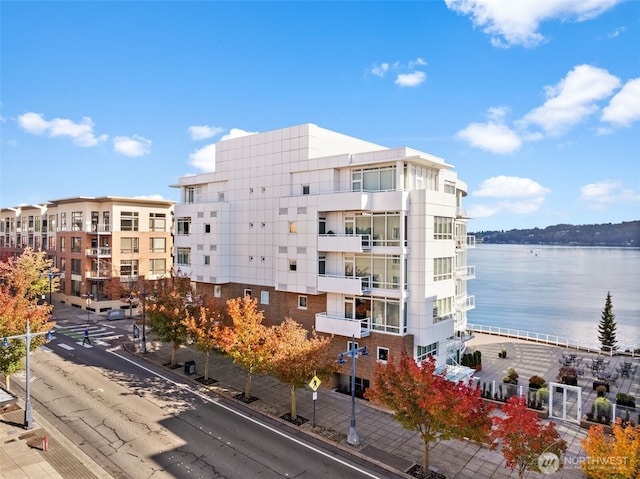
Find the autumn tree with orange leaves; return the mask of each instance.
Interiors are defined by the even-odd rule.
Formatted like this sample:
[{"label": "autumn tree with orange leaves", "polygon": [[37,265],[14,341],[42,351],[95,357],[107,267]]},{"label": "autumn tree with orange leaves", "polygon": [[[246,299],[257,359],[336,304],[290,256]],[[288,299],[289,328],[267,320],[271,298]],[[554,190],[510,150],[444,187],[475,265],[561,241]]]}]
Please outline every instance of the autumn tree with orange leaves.
[{"label": "autumn tree with orange leaves", "polygon": [[511,396],[501,409],[503,417],[497,416],[493,418],[494,428],[492,433],[494,440],[491,446],[492,451],[501,445],[501,450],[506,462],[506,466],[512,470],[517,470],[518,477],[522,479],[526,470],[541,472],[539,466],[539,459],[545,453],[553,453],[559,459],[567,448],[566,442],[560,438],[553,422],[543,423],[536,412],[527,408],[526,396]]},{"label": "autumn tree with orange leaves", "polygon": [[271,338],[273,345],[269,348],[272,352],[270,364],[270,370],[279,381],[289,386],[291,395],[291,407],[290,416],[292,421],[296,421],[297,417],[296,398],[296,389],[302,387],[308,383],[315,374],[323,375],[332,369],[335,362],[328,357],[331,340],[329,337],[318,337],[314,330],[311,334],[298,323],[291,318],[287,318],[279,325],[273,326],[273,334]]},{"label": "autumn tree with orange leaves", "polygon": [[146,314],[151,331],[155,333],[161,341],[172,344],[172,351],[170,363],[170,367],[175,368],[177,364],[177,351],[188,339],[187,330],[183,321],[189,316],[193,316],[200,306],[199,301],[192,289],[189,277],[179,273],[172,273],[171,277],[161,278],[153,283],[153,288],[146,300]]},{"label": "autumn tree with orange leaves", "polygon": [[251,401],[251,383],[253,374],[267,373],[272,353],[269,349],[273,344],[269,337],[274,333],[272,329],[262,324],[264,317],[263,312],[257,310],[257,300],[252,300],[248,295],[243,298],[231,299],[227,301],[227,311],[233,322],[233,326],[225,326],[221,329],[219,339],[221,349],[230,356],[234,363],[239,365],[247,371],[243,400]]},{"label": "autumn tree with orange leaves", "polygon": [[435,373],[436,362],[432,356],[418,364],[412,357],[403,352],[398,364],[394,363],[391,356],[386,364],[378,363],[372,387],[365,392],[365,397],[392,410],[395,418],[405,429],[417,431],[424,442],[423,471],[429,472],[429,449],[442,440],[469,438],[473,440],[488,441],[491,426],[490,407],[485,405],[478,389],[462,382],[453,382],[446,379],[444,375]]},{"label": "autumn tree with orange leaves", "polygon": [[192,315],[188,310],[187,315],[182,321],[186,329],[187,336],[191,339],[198,350],[204,353],[205,357],[205,363],[203,380],[204,384],[208,384],[209,380],[210,353],[219,347],[219,338],[222,325],[223,311],[211,300],[199,307]]},{"label": "autumn tree with orange leaves", "polygon": [[602,425],[593,426],[589,429],[587,437],[582,440],[582,445],[588,457],[587,461],[582,462],[581,467],[583,472],[593,479],[640,479],[640,426],[631,426],[623,427],[619,422],[613,425],[612,434],[606,434]]},{"label": "autumn tree with orange leaves", "polygon": [[[47,304],[38,306],[38,299],[49,288],[48,277],[43,276],[51,266],[51,261],[46,259],[44,253],[34,253],[31,249],[26,249],[21,256],[0,262],[0,342],[4,337],[24,335],[28,321],[31,333],[50,331],[55,324],[48,321],[51,315],[52,307]],[[0,347],[0,370],[4,375],[6,389],[10,389],[10,375],[22,369],[23,360],[26,355],[26,343],[23,339],[17,338],[9,340],[9,347]],[[44,335],[33,336],[30,342],[32,352],[47,341]]]}]

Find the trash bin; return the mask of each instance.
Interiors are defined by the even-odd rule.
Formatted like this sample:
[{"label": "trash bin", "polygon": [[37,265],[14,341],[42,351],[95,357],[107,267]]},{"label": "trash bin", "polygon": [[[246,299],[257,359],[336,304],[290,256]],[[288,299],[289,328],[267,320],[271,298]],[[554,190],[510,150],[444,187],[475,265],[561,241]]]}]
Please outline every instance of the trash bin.
[{"label": "trash bin", "polygon": [[194,374],[195,372],[195,361],[191,360],[185,362],[184,369],[185,374],[190,375]]}]

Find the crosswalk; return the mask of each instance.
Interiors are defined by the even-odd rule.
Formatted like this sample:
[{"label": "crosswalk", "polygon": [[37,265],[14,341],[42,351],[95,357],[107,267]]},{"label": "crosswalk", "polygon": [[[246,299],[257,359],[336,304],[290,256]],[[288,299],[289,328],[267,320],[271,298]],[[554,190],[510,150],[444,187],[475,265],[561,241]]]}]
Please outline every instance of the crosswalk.
[{"label": "crosswalk", "polygon": [[[73,338],[79,346],[86,348],[91,348],[95,345],[106,346],[110,346],[109,341],[117,340],[123,336],[123,334],[117,334],[113,327],[100,325],[74,325],[72,326],[56,326],[55,329],[56,334],[61,334]],[[84,332],[86,328],[89,332],[89,337],[91,341],[91,344],[83,344],[84,338]],[[59,342],[59,346],[69,350],[69,348],[73,349],[73,347]]]}]

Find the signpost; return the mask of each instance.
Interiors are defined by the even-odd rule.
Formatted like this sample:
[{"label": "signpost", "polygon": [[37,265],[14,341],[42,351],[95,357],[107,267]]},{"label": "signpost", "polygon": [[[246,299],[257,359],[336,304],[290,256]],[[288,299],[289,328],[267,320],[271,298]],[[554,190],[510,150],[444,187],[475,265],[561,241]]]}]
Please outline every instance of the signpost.
[{"label": "signpost", "polygon": [[315,375],[314,376],[309,383],[309,385],[313,391],[313,410],[312,427],[315,428],[316,412],[317,390],[319,387],[322,381]]}]

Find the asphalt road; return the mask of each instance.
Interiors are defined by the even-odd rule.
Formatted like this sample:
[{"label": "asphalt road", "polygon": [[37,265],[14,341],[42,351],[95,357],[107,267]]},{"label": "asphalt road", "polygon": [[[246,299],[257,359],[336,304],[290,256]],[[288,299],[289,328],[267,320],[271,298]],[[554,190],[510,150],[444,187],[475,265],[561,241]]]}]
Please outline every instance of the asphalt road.
[{"label": "asphalt road", "polygon": [[377,471],[368,464],[358,465],[344,452],[327,446],[320,442],[310,443],[307,437],[276,423],[271,424],[234,401],[223,398],[215,399],[200,394],[169,374],[138,363],[117,349],[104,344],[85,349],[80,335],[59,334],[56,339],[31,356],[31,390],[33,406],[116,478],[204,478],[297,478],[363,478],[388,477],[389,472]]}]

